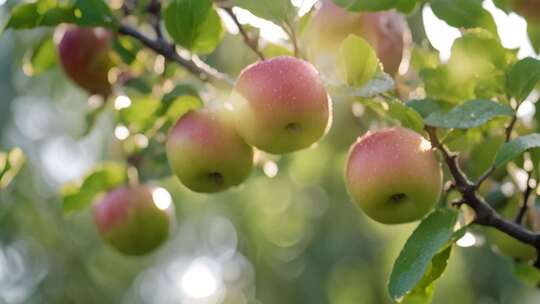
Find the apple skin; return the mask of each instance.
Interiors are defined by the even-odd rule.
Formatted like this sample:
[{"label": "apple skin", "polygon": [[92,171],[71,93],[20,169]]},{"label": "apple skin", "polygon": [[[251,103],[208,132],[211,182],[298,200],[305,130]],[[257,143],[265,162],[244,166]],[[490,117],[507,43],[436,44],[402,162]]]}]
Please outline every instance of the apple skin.
[{"label": "apple skin", "polygon": [[521,15],[525,17],[535,21],[536,22],[540,22],[540,0],[513,0],[512,2],[512,6],[515,11]]},{"label": "apple skin", "polygon": [[169,163],[173,171],[183,184],[193,191],[201,193],[212,193],[219,192],[240,184],[245,181],[252,171],[254,155],[253,149],[236,133],[234,119],[231,112],[225,109],[202,109],[200,110],[192,111],[181,117],[170,131],[166,147]]},{"label": "apple skin", "polygon": [[442,187],[442,171],[429,142],[417,133],[411,130],[399,127],[395,127],[373,132],[369,132],[359,138],[351,148],[346,166],[346,186],[351,196],[360,208],[373,220],[386,224],[395,224],[409,222],[420,219],[432,209],[439,199]]},{"label": "apple skin", "polygon": [[308,147],[321,139],[329,127],[331,120],[332,111],[330,98],[314,66],[307,62],[293,57],[283,56],[255,63],[247,67],[241,72],[233,93],[233,102],[236,112],[236,124],[239,133],[247,143],[263,151],[274,154],[284,154],[300,150]]},{"label": "apple skin", "polygon": [[127,255],[141,256],[150,253],[156,249],[168,238],[172,219],[171,207],[165,210],[160,210],[154,202],[151,189],[142,185],[130,185],[118,188],[108,193],[99,203],[94,206],[94,219],[99,234],[104,241],[120,252]]},{"label": "apple skin", "polygon": [[108,75],[109,71],[112,66],[112,62],[109,56],[111,33],[102,28],[84,28],[73,26],[69,26],[60,29],[61,38],[57,46],[59,58],[64,71],[74,82],[91,94],[101,95],[105,97],[111,94],[112,87],[108,80]]},{"label": "apple skin", "polygon": [[407,24],[403,16],[398,13],[392,11],[376,12],[361,12],[363,13],[350,12],[338,6],[331,1],[325,0],[322,4],[314,16],[307,30],[308,48],[308,53],[313,62],[318,62],[320,58],[331,57],[335,57],[338,52],[341,43],[348,35],[353,34],[361,37],[368,41],[375,50],[384,67],[385,72],[394,76],[397,72],[401,63],[405,46],[405,34],[407,30]]}]

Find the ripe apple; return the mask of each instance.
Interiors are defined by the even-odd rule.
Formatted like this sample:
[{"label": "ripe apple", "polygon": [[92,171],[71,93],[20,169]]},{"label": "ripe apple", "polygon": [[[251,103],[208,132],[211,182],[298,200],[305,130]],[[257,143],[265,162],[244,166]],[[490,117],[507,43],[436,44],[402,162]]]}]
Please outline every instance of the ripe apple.
[{"label": "ripe apple", "polygon": [[143,255],[149,253],[157,248],[168,238],[172,214],[170,206],[160,204],[154,200],[151,188],[141,185],[130,185],[121,187],[108,193],[94,208],[94,220],[100,236],[109,244],[120,252],[129,255]]},{"label": "ripe apple", "polygon": [[280,154],[292,152],[308,147],[319,140],[325,133],[331,121],[331,106],[330,99],[316,69],[310,63],[293,57],[283,56],[255,63],[249,66],[242,71],[236,84],[233,96],[233,100],[236,111],[236,123],[238,131],[247,143],[269,153]]},{"label": "ripe apple", "polygon": [[61,37],[57,46],[60,61],[66,74],[77,84],[91,94],[97,94],[107,97],[111,92],[111,85],[108,80],[108,74],[112,64],[109,54],[111,34],[106,30],[102,28],[84,28],[73,26],[69,26],[66,28],[61,27],[59,34]]},{"label": "ripe apple", "polygon": [[166,147],[169,163],[173,171],[184,185],[195,192],[211,193],[222,191],[242,183],[249,175],[253,166],[253,150],[237,133],[235,129],[234,120],[230,111],[223,109],[203,109],[190,112],[180,118],[170,132]]},{"label": "ripe apple", "polygon": [[403,53],[405,46],[405,34],[407,30],[407,24],[403,16],[398,13],[391,11],[378,12],[374,13],[370,12],[357,13],[348,11],[336,5],[330,0],[325,0],[315,14],[306,31],[306,36],[308,48],[308,54],[311,60],[317,63],[328,60],[333,64],[334,60],[342,41],[351,34],[357,35],[367,40],[375,50],[384,67],[384,71],[394,76],[397,72],[403,57]]},{"label": "ripe apple", "polygon": [[513,0],[512,2],[512,6],[515,11],[521,15],[527,18],[529,18],[535,21],[540,22],[540,0]]},{"label": "ripe apple", "polygon": [[420,135],[411,130],[399,127],[395,127],[374,132],[370,132],[359,138],[350,151],[346,167],[346,186],[353,199],[368,216],[377,221],[386,224],[394,224],[415,221],[427,214],[439,200],[442,186],[442,171],[429,142]]}]

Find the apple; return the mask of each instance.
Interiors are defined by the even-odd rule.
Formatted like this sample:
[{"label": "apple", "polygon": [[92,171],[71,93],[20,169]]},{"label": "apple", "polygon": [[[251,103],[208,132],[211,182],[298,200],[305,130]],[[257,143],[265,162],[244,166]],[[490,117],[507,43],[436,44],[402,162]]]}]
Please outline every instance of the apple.
[{"label": "apple", "polygon": [[515,11],[521,15],[537,22],[540,22],[540,0],[513,0],[512,2],[512,6]]},{"label": "apple", "polygon": [[172,219],[172,214],[170,205],[160,204],[154,200],[152,189],[143,185],[131,185],[118,188],[110,192],[98,203],[94,207],[94,220],[99,234],[103,240],[120,252],[129,255],[134,255],[138,256],[147,254],[153,251],[157,248],[168,238]]},{"label": "apple", "polygon": [[361,12],[363,13],[350,12],[336,5],[330,0],[325,0],[315,14],[306,31],[306,36],[308,48],[308,55],[313,62],[329,61],[333,64],[342,41],[351,34],[357,35],[367,40],[375,50],[384,67],[385,72],[392,75],[396,74],[402,61],[405,44],[405,35],[408,30],[406,21],[402,15],[393,11],[375,12]]},{"label": "apple", "polygon": [[106,97],[111,93],[112,87],[108,79],[108,73],[113,64],[109,56],[111,33],[102,28],[84,28],[73,26],[69,26],[65,28],[61,27],[59,31],[60,38],[57,47],[60,61],[64,71],[74,82],[91,94],[98,94]]},{"label": "apple", "polygon": [[166,146],[167,156],[172,170],[184,185],[195,192],[206,193],[218,192],[240,184],[248,178],[253,166],[253,150],[236,132],[234,120],[231,112],[225,109],[203,109],[190,112],[180,118],[170,132]]},{"label": "apple", "polygon": [[396,224],[414,221],[421,218],[430,211],[439,200],[442,187],[442,171],[429,142],[416,132],[402,127],[395,127],[373,132],[369,132],[357,140],[350,150],[346,166],[346,186],[352,198],[363,211],[374,220],[386,224]]},{"label": "apple", "polygon": [[308,62],[290,56],[282,56],[258,62],[247,67],[241,72],[233,93],[233,102],[236,112],[236,124],[239,133],[247,143],[263,151],[274,154],[283,154],[307,148],[319,140],[325,134],[331,121],[331,104],[330,99],[316,69]]}]

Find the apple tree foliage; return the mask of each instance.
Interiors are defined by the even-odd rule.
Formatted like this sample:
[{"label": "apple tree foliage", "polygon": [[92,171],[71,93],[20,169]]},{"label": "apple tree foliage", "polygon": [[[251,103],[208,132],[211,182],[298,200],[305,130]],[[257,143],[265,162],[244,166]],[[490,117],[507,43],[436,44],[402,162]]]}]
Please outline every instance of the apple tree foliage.
[{"label": "apple tree foliage", "polygon": [[[411,68],[407,84],[382,72],[375,52],[361,37],[351,36],[344,40],[339,55],[340,78],[322,74],[329,92],[335,97],[347,97],[378,114],[381,121],[404,126],[423,134],[440,153],[440,161],[445,167],[445,192],[437,208],[423,219],[408,240],[396,260],[388,282],[389,295],[396,301],[403,303],[429,303],[433,295],[435,281],[443,274],[455,244],[468,230],[477,231],[477,225],[499,230],[540,250],[540,235],[512,219],[504,219],[495,211],[498,207],[491,194],[500,191],[501,184],[515,181],[516,167],[530,175],[520,200],[522,214],[534,208],[536,181],[540,179],[539,159],[540,136],[537,125],[520,121],[517,112],[530,96],[537,98],[532,92],[539,89],[540,75],[540,61],[533,58],[518,59],[516,50],[505,49],[499,40],[494,20],[478,0],[333,0],[336,4],[350,11],[378,11],[395,9],[404,14],[413,14],[429,3],[436,16],[462,31],[462,35],[454,42],[450,59],[442,63],[434,50],[416,41],[412,49]],[[299,37],[311,13],[299,18],[295,7],[287,0],[260,1],[256,0],[212,0],[125,1],[130,4],[113,8],[106,0],[36,0],[14,6],[4,30],[24,30],[46,27],[53,28],[66,23],[86,27],[103,27],[115,34],[112,43],[112,56],[117,67],[113,78],[117,92],[124,92],[132,100],[131,104],[115,111],[115,120],[129,129],[131,135],[123,141],[126,163],[104,162],[87,174],[82,181],[65,185],[61,193],[66,214],[89,207],[96,196],[124,184],[129,177],[129,167],[136,167],[142,181],[171,174],[164,153],[164,136],[178,118],[191,110],[202,108],[205,90],[230,90],[235,78],[213,68],[205,58],[221,44],[225,30],[219,10],[233,15],[232,6],[240,7],[283,28],[291,39],[283,45],[267,43],[260,49],[257,34],[252,28],[244,28],[246,45],[265,58],[281,55],[303,56],[302,41]],[[25,57],[24,65],[31,75],[40,75],[57,65],[52,32],[47,30]],[[0,154],[0,188],[7,186],[25,161],[19,148]],[[540,52],[540,21],[531,18],[528,23],[531,42],[536,51]],[[527,278],[540,265],[539,261],[517,261],[515,273]],[[156,68],[137,60],[137,56],[160,56],[164,66]],[[87,114],[88,130],[92,128],[96,116],[108,106],[106,100]],[[508,11],[512,10],[511,1],[494,1],[499,8]],[[167,90],[156,89],[156,84],[174,78]],[[139,146],[136,134],[143,134],[149,141],[147,145]],[[475,159],[478,153],[490,155],[482,161]],[[149,163],[159,163],[152,170],[146,170]],[[482,151],[488,144],[490,151]]]}]

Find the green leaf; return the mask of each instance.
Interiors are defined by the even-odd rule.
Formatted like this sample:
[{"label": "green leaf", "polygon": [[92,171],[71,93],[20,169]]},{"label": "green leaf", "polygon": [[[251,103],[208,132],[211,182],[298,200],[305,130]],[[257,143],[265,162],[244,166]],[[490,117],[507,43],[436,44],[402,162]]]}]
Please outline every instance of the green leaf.
[{"label": "green leaf", "polygon": [[430,99],[424,99],[420,100],[412,100],[407,102],[405,105],[413,109],[417,112],[424,118],[428,117],[431,114],[437,112],[443,112],[448,110],[451,108],[451,104],[440,100]]},{"label": "green leaf", "polygon": [[517,157],[526,151],[530,149],[536,148],[540,147],[540,134],[536,133],[531,134],[516,138],[505,144],[499,149],[495,158],[494,165],[498,167],[503,165]]},{"label": "green leaf", "polygon": [[341,83],[334,85],[330,85],[330,88],[344,94],[344,95],[352,97],[371,98],[394,89],[395,83],[392,77],[385,73],[379,72],[374,77],[361,87],[349,87]]},{"label": "green leaf", "polygon": [[449,112],[435,112],[431,114],[425,119],[425,123],[431,126],[443,128],[448,128],[465,129],[477,127],[498,116],[512,116],[514,113],[513,109],[506,105],[500,104],[496,102],[488,100],[473,100],[465,103],[454,108]]},{"label": "green leaf", "polygon": [[418,132],[422,132],[424,127],[421,115],[400,101],[396,99],[389,99],[381,101],[377,101],[372,99],[361,100],[362,104],[363,103],[381,116],[385,116],[391,118],[400,122],[402,126],[412,129]]},{"label": "green leaf", "polygon": [[533,266],[522,262],[514,261],[513,266],[513,274],[523,282],[535,287],[540,283],[540,271]]},{"label": "green leaf", "polygon": [[177,121],[181,117],[189,111],[198,109],[203,107],[203,104],[200,98],[196,89],[188,85],[179,85],[169,93],[163,96],[159,113],[160,116],[165,116],[167,120],[166,128]]},{"label": "green leaf", "polygon": [[262,52],[265,57],[266,58],[270,58],[282,56],[294,56],[294,52],[284,46],[276,44],[268,43],[262,50]]},{"label": "green leaf", "polygon": [[10,17],[4,28],[7,29],[29,29],[41,26],[55,26],[64,23],[74,23],[76,19],[74,11],[71,7],[49,6],[43,7],[42,1],[31,3],[18,4],[11,12]]},{"label": "green leaf", "polygon": [[165,104],[169,104],[173,102],[176,98],[186,95],[189,95],[199,97],[197,90],[193,87],[189,85],[177,85],[172,91],[168,93],[163,96],[162,101]]},{"label": "green leaf", "polygon": [[61,191],[61,195],[63,199],[63,209],[65,214],[75,211],[83,209],[91,205],[96,196],[104,192],[109,191],[127,182],[127,169],[125,165],[111,162],[112,163],[102,163],[89,172],[80,184],[66,184]]},{"label": "green leaf", "polygon": [[129,79],[125,82],[123,84],[124,87],[132,90],[138,93],[143,95],[147,95],[151,94],[152,90],[152,87],[151,80],[143,77],[135,77]]},{"label": "green leaf", "polygon": [[527,25],[527,31],[532,45],[536,53],[540,53],[540,22],[529,22]]},{"label": "green leaf", "polygon": [[111,10],[107,3],[103,0],[75,0],[74,6],[75,10],[75,14],[77,18],[76,24],[83,26],[88,26],[92,27],[97,26],[102,26],[110,28],[116,27],[117,21],[113,15]]},{"label": "green leaf", "polygon": [[402,302],[402,303],[407,304],[427,304],[431,303],[434,291],[433,283],[442,275],[446,268],[452,250],[452,246],[448,245],[445,249],[442,250],[434,256],[428,269],[424,275],[420,282],[410,293],[406,295]]},{"label": "green leaf", "polygon": [[465,81],[461,78],[452,76],[447,66],[438,66],[440,67],[424,69],[420,71],[420,75],[425,85],[426,94],[431,97],[434,98],[451,101],[455,103],[459,103],[463,100],[474,98],[475,94],[474,93],[476,83],[473,81]]},{"label": "green leaf", "polygon": [[296,10],[289,0],[274,0],[270,1],[252,0],[235,0],[234,2],[236,6],[240,7],[249,11],[253,14],[257,16],[271,21],[279,25],[290,21],[296,14]]},{"label": "green leaf", "polygon": [[521,60],[514,64],[507,75],[507,90],[510,95],[516,99],[518,103],[519,103],[526,99],[531,92],[540,81],[540,60],[529,57]]},{"label": "green leaf", "polygon": [[220,42],[224,32],[221,20],[213,6],[211,0],[172,0],[164,11],[165,26],[168,32],[176,43],[189,50],[196,53],[206,54],[212,52]]},{"label": "green leaf", "polygon": [[[447,247],[449,243],[455,236],[453,232],[453,228],[457,220],[458,213],[452,210],[442,209],[437,209],[426,217],[415,230],[407,241],[393,267],[388,287],[390,295],[394,300],[399,301],[421,283],[433,260],[438,254]],[[431,278],[437,278],[444,269],[441,262],[436,260],[437,266]],[[436,258],[444,260],[443,255]]]},{"label": "green leaf", "polygon": [[131,65],[136,59],[137,54],[141,47],[139,43],[136,40],[121,36],[116,36],[112,41],[112,47],[120,57],[125,64]]},{"label": "green leaf", "polygon": [[169,106],[166,114],[169,120],[174,123],[181,117],[190,111],[202,108],[203,104],[201,100],[197,97],[189,95],[186,95],[175,98]]},{"label": "green leaf", "polygon": [[56,1],[40,0],[33,3],[20,4],[13,9],[5,28],[20,29],[29,29],[41,26],[56,26],[62,23],[76,24],[82,26],[100,26],[113,28],[117,25],[117,21],[113,15],[110,8],[104,0],[75,0],[72,6],[62,6],[57,4]]},{"label": "green leaf", "polygon": [[481,0],[431,0],[430,4],[433,11],[436,16],[445,21],[450,25],[459,28],[472,28],[481,27],[486,29],[493,33],[497,33],[496,25],[490,13],[483,9]]},{"label": "green leaf", "polygon": [[150,128],[155,121],[158,111],[160,107],[160,101],[154,98],[145,96],[132,98],[132,103],[130,107],[123,109],[119,111],[119,120],[129,128],[133,132],[143,132]]},{"label": "green leaf", "polygon": [[378,11],[387,10],[393,8],[398,5],[399,2],[404,0],[334,0],[335,4],[344,8],[350,11]]},{"label": "green leaf", "polygon": [[53,68],[57,63],[57,55],[55,46],[51,36],[49,36],[42,40],[41,40],[39,44],[26,56],[24,65],[25,71],[34,76],[41,74]]},{"label": "green leaf", "polygon": [[510,0],[495,0],[493,1],[496,6],[497,7],[502,10],[508,13],[511,11],[511,5]]},{"label": "green leaf", "polygon": [[10,151],[6,153],[4,152],[0,152],[0,189],[6,188],[11,182],[21,169],[26,161],[26,157],[20,148],[15,148]]},{"label": "green leaf", "polygon": [[411,61],[411,65],[415,70],[420,71],[426,68],[435,68],[440,65],[439,54],[435,51],[429,50],[425,48],[417,47],[412,48]]},{"label": "green leaf", "polygon": [[399,0],[395,7],[397,10],[403,13],[408,14],[412,13],[415,9],[417,7],[418,7],[421,2],[421,0]]},{"label": "green leaf", "polygon": [[350,87],[351,86],[361,87],[375,76],[380,66],[380,64],[376,53],[367,41],[360,37],[353,35],[349,35],[342,43],[340,49],[339,65],[342,76]]}]

